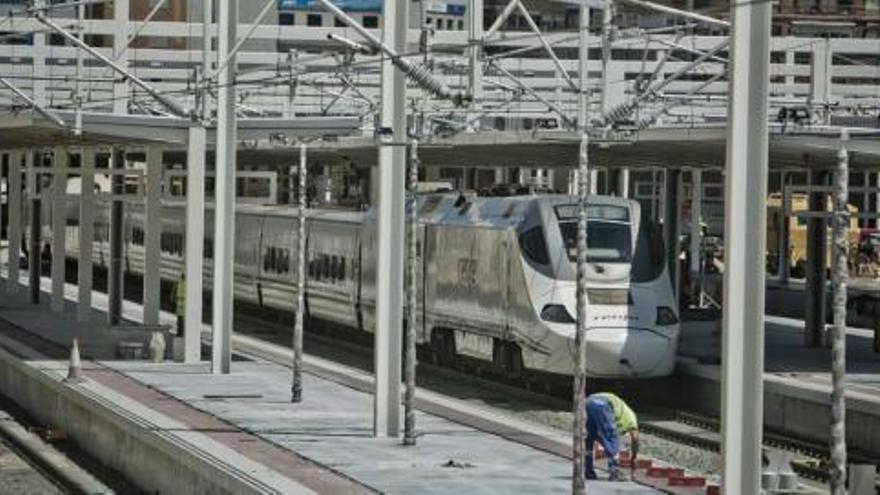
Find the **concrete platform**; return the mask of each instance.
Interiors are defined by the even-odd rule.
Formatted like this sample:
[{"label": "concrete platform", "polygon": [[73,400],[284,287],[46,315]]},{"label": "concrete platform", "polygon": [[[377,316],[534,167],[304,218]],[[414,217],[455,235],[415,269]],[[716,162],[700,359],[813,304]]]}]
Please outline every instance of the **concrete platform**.
[{"label": "concrete platform", "polygon": [[[1,299],[0,314],[0,391],[24,402],[23,407],[40,412],[47,423],[59,425],[96,456],[133,478],[144,489],[166,493],[370,493],[570,493],[571,465],[567,458],[423,412],[417,415],[420,437],[416,447],[402,447],[398,440],[372,438],[372,397],[368,394],[313,374],[305,374],[305,402],[295,406],[289,403],[290,371],[285,367],[258,359],[236,360],[230,375],[210,375],[208,363],[192,365],[114,360],[112,340],[144,337],[136,328],[131,334],[107,331],[104,315],[96,309],[90,321],[78,323],[70,301],[64,313],[51,313],[47,304],[28,306],[22,294]],[[96,359],[85,366],[86,381],[73,384],[63,382],[68,363],[45,354],[61,353],[75,335],[82,341],[85,352]],[[599,482],[590,482],[590,494],[653,494],[662,492],[634,483]],[[31,343],[45,351],[41,354],[14,342],[8,335],[23,331],[40,337]],[[137,321],[138,305],[125,303],[126,316]],[[103,294],[93,294],[98,308],[107,302]],[[67,285],[68,297],[75,297],[75,286]]]},{"label": "concrete platform", "polygon": [[[808,348],[804,346],[803,335],[804,321],[767,315],[765,337],[765,430],[827,446],[830,422],[831,357],[830,348]],[[880,464],[880,358],[872,349],[873,330],[849,328],[847,334],[847,425],[848,447],[852,453]],[[682,386],[690,387],[693,392],[681,398],[696,410],[715,415],[719,413],[721,369],[720,364],[721,342],[720,321],[702,322],[691,321],[683,323],[677,371]]]}]

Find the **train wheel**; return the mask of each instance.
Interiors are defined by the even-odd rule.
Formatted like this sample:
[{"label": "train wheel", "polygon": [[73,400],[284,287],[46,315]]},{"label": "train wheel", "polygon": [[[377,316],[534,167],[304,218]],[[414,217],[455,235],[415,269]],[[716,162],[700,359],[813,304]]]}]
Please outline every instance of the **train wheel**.
[{"label": "train wheel", "polygon": [[433,364],[446,365],[454,365],[456,358],[456,348],[454,332],[449,329],[433,329],[431,336],[432,358]]},{"label": "train wheel", "polygon": [[513,342],[505,342],[506,346],[507,374],[510,378],[517,379],[523,378],[525,369],[523,364],[522,351],[519,345]]}]

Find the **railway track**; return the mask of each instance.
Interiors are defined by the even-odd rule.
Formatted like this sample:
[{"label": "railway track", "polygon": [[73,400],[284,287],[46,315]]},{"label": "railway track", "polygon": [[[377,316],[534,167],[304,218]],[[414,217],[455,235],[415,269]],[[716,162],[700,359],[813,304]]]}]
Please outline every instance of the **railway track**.
[{"label": "railway track", "polygon": [[[490,406],[509,410],[539,408],[559,416],[556,421],[542,422],[546,426],[569,428],[571,406],[570,387],[550,386],[537,386],[534,381],[516,381],[491,375],[491,371],[477,369],[471,363],[462,362],[453,367],[437,365],[429,361],[430,355],[421,348],[418,370],[419,386],[444,394],[464,396],[475,395],[458,389],[471,388],[474,392],[486,394],[480,401]],[[640,412],[640,427],[643,432],[660,439],[703,452],[719,454],[721,449],[720,421],[716,418],[659,405],[653,400],[657,394],[643,394],[639,387],[630,386],[627,391]],[[765,455],[775,452],[787,454],[792,460],[791,466],[805,492],[820,493],[827,487],[829,458],[828,447],[765,432]],[[306,333],[305,342],[307,352],[371,372],[370,339],[342,340],[335,329],[320,328]],[[239,328],[246,328],[251,336],[290,348],[290,327],[240,313],[236,316]],[[716,470],[701,473],[711,476],[719,474]],[[311,330],[321,326],[312,321]],[[880,477],[877,486],[880,494]]]}]

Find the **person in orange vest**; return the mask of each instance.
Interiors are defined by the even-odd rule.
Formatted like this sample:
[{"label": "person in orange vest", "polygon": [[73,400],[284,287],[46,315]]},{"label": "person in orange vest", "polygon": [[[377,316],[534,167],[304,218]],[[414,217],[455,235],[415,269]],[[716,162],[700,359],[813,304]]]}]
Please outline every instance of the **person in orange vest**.
[{"label": "person in orange vest", "polygon": [[184,333],[184,329],[186,312],[186,287],[185,274],[182,272],[173,289],[171,298],[175,308],[175,312],[177,316],[177,335],[181,337]]}]

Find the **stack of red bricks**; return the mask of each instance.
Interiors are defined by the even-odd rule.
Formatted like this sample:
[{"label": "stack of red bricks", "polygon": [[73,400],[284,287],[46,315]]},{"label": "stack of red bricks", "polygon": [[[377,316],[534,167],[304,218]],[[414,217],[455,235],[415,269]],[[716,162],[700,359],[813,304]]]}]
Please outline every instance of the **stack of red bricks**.
[{"label": "stack of red bricks", "polygon": [[[619,465],[622,469],[631,471],[634,481],[673,493],[700,495],[720,495],[720,487],[714,484],[710,484],[704,476],[689,474],[686,469],[659,464],[650,458],[640,457],[635,460],[635,467],[628,451],[622,451],[619,457]],[[606,457],[603,449],[599,446],[593,454],[598,464]]]}]

